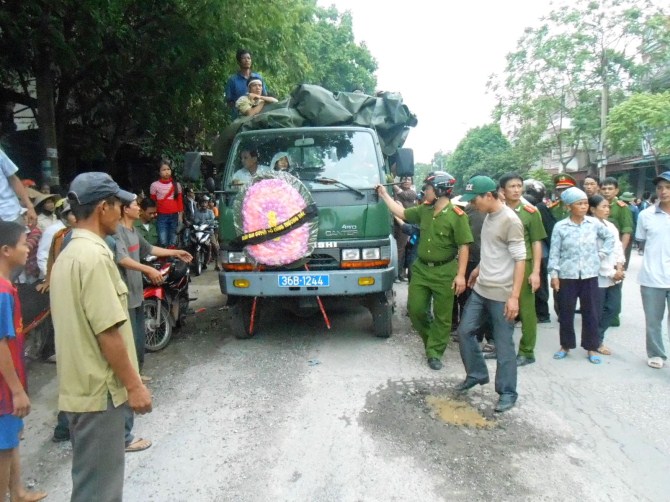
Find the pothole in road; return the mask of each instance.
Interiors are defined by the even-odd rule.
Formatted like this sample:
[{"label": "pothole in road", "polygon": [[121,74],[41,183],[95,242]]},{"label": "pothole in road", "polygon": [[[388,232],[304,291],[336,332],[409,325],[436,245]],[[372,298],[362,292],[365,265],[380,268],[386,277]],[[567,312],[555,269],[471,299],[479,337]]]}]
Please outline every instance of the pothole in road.
[{"label": "pothole in road", "polygon": [[427,403],[433,411],[434,415],[441,420],[446,423],[457,426],[462,426],[481,429],[489,429],[496,426],[496,422],[488,419],[480,414],[474,407],[465,402],[452,399],[446,396],[437,396],[429,395],[425,397]]},{"label": "pothole in road", "polygon": [[545,432],[527,420],[515,409],[500,416],[494,414],[493,409],[498,398],[491,386],[474,389],[464,397],[456,395],[452,389],[456,381],[424,379],[411,380],[391,380],[367,396],[365,406],[358,418],[358,422],[375,440],[384,454],[404,459],[410,457],[415,463],[434,476],[436,498],[453,501],[478,500],[518,500],[530,496],[523,473],[519,472],[514,456],[543,455],[552,449],[552,442]]}]

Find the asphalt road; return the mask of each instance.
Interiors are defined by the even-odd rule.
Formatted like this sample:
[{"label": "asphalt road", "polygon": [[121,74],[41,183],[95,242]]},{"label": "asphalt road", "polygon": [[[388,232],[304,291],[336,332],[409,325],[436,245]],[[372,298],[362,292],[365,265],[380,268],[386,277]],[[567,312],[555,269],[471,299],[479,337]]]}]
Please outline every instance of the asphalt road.
[{"label": "asphalt road", "polygon": [[[411,330],[405,308],[407,285],[398,285],[394,336],[385,340],[371,336],[371,316],[359,305],[329,307],[333,330],[327,331],[321,318],[297,319],[287,312],[263,310],[256,338],[242,341],[232,337],[214,272],[209,271],[193,282],[192,293],[200,298],[194,307],[203,309],[163,352],[147,355],[146,372],[153,377],[154,412],[136,420],[135,435],[153,440],[151,449],[127,455],[125,501],[417,501],[513,500],[668,501],[670,457],[670,371],[647,368],[644,344],[644,317],[635,276],[641,259],[635,254],[624,288],[622,326],[609,330],[607,343],[615,353],[598,366],[589,363],[580,348],[561,361],[551,359],[558,346],[558,323],[540,325],[536,364],[519,369],[519,404],[501,417],[492,412],[497,397],[491,384],[475,389],[462,401],[450,389],[465,376],[456,344],[451,344],[444,357],[445,369],[435,372],[426,367],[420,340]],[[69,501],[71,448],[68,443],[53,444],[50,440],[56,413],[57,386],[54,365],[33,362],[30,367],[30,392],[33,405],[21,451],[26,481],[50,493],[48,500]],[[492,377],[496,362],[488,362]]]}]

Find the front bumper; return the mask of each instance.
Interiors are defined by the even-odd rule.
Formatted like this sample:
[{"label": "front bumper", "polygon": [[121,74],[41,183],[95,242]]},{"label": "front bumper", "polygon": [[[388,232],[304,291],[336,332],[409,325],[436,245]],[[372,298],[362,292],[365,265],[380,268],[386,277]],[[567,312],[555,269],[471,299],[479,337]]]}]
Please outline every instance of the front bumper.
[{"label": "front bumper", "polygon": [[[272,271],[254,272],[233,272],[223,271],[219,272],[219,285],[222,293],[231,296],[259,297],[257,296],[274,297],[320,296],[355,296],[388,291],[392,289],[396,273],[392,266],[384,269],[344,270],[332,270],[312,273],[315,275],[326,274],[330,275],[330,285],[326,287],[279,287],[278,282],[279,275],[289,273],[285,271],[279,272]],[[233,282],[240,279],[249,281],[249,286],[245,288],[236,287]],[[374,279],[373,283],[365,286],[359,284],[359,278]],[[302,274],[310,272],[295,271]]]}]

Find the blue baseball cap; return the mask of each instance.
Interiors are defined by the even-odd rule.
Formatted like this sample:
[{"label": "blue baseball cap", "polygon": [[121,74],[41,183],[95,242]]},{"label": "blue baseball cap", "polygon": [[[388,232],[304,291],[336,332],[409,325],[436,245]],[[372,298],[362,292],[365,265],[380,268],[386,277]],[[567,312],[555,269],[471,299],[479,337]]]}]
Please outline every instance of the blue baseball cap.
[{"label": "blue baseball cap", "polygon": [[670,182],[670,171],[665,171],[659,175],[654,178],[653,182],[655,186],[659,181],[663,180],[669,182]]}]

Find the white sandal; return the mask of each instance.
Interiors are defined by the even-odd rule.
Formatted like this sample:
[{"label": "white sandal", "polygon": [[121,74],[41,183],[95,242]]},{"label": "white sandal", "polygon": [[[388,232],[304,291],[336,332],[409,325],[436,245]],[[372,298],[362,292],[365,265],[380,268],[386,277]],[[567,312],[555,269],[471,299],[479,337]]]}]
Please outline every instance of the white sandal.
[{"label": "white sandal", "polygon": [[649,358],[647,363],[649,367],[656,369],[662,369],[664,365],[664,360],[660,357],[651,357],[653,358]]}]

